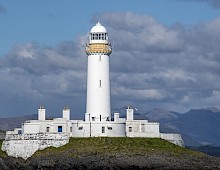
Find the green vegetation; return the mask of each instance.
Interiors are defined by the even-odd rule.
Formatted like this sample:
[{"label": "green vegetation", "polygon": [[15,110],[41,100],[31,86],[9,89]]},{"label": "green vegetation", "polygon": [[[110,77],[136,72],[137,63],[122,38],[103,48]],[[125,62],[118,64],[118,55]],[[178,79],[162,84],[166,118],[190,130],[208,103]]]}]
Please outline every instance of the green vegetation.
[{"label": "green vegetation", "polygon": [[167,141],[161,139],[155,138],[137,138],[115,137],[98,137],[96,138],[70,138],[69,143],[59,148],[51,147],[41,151],[37,151],[34,155],[35,156],[47,155],[56,154],[62,155],[63,154],[70,157],[76,157],[85,155],[104,154],[110,154],[115,155],[119,154],[132,155],[145,155],[153,153],[160,154],[168,154],[174,156],[179,156],[185,154],[197,155],[198,157],[202,153],[192,151],[175,145]]},{"label": "green vegetation", "polygon": [[164,140],[156,138],[130,138],[122,137],[118,138],[108,137],[98,137],[96,138],[71,138],[68,144],[58,148],[51,147],[44,150],[38,151],[30,158],[26,160],[15,158],[7,157],[4,152],[0,151],[0,161],[0,169],[111,169],[182,169],[219,169],[220,167],[219,159],[211,157],[204,154],[179,147]]},{"label": "green vegetation", "polygon": [[5,134],[6,132],[7,131],[1,130],[0,129],[0,133]]},{"label": "green vegetation", "polygon": [[[0,157],[2,157],[0,158],[7,157],[7,154],[3,151],[0,149]],[[0,140],[0,146],[2,146],[3,140]]]}]

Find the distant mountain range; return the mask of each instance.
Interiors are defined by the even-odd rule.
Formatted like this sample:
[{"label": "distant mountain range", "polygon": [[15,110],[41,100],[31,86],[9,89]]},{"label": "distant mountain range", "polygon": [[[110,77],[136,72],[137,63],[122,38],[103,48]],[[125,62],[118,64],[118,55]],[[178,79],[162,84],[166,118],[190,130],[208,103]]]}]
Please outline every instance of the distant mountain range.
[{"label": "distant mountain range", "polygon": [[[220,109],[213,107],[197,109],[192,109],[186,113],[183,114],[158,108],[152,110],[145,113],[135,113],[134,116],[135,119],[146,119],[150,121],[155,121],[160,122],[160,131],[164,133],[181,133],[183,139],[186,146],[199,146],[203,145],[220,146]],[[27,120],[37,119],[37,114],[29,115],[17,117],[7,118],[0,118],[0,130],[11,130],[17,127],[21,127],[22,123]]]},{"label": "distant mountain range", "polygon": [[139,114],[135,117],[141,116],[139,117],[144,117],[150,121],[159,121],[161,125],[160,131],[163,132],[170,132],[181,133],[186,146],[194,146],[205,145],[220,146],[220,111],[218,108],[210,107],[209,108],[195,109],[191,109],[189,112],[182,114],[176,112],[168,111],[161,109],[157,108],[153,110],[143,114]]},{"label": "distant mountain range", "polygon": [[39,117],[38,116],[37,114],[31,114],[33,115],[28,115],[15,117],[7,118],[0,118],[0,130],[5,130],[3,131],[9,130],[13,130],[15,128],[21,127],[22,123],[23,123],[27,120],[35,120]]}]

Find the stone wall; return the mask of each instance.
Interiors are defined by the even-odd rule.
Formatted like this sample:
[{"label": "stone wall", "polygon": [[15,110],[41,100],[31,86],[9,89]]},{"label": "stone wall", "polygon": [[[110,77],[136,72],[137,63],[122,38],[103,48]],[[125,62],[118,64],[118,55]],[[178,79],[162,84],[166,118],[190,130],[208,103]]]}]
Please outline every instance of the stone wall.
[{"label": "stone wall", "polygon": [[55,147],[59,147],[64,145],[68,143],[69,141],[69,135],[66,133],[56,133],[52,134],[16,134],[6,135],[5,139],[3,142],[2,146],[2,150],[6,152],[8,155],[9,156],[18,157],[22,157],[23,159],[27,159],[27,158],[32,156],[37,150],[42,150],[48,147],[52,147],[51,146]]},{"label": "stone wall", "polygon": [[172,134],[164,133],[160,133],[161,140],[162,139],[166,140],[176,145],[180,145],[178,146],[184,147],[184,143],[182,139],[181,134]]}]

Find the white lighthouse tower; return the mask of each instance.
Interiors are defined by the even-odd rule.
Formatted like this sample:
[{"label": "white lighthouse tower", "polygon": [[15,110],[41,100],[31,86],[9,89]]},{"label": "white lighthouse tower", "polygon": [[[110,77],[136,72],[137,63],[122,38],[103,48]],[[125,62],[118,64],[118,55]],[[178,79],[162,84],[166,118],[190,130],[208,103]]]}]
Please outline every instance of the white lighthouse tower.
[{"label": "white lighthouse tower", "polygon": [[112,51],[111,46],[108,40],[108,35],[107,31],[104,26],[102,26],[99,22],[91,29],[89,39],[89,43],[86,47],[86,52],[88,56],[87,85],[87,94],[86,117],[90,119],[89,121],[107,121],[111,120],[111,116],[110,95],[110,91],[109,68],[109,57]]}]

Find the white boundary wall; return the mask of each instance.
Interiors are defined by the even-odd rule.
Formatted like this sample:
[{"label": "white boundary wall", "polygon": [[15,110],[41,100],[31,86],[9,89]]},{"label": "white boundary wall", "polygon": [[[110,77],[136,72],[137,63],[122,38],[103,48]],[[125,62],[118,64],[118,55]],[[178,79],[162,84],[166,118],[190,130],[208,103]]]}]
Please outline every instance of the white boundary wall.
[{"label": "white boundary wall", "polygon": [[23,159],[27,159],[27,158],[32,156],[37,150],[42,150],[48,147],[52,147],[50,146],[56,147],[60,147],[68,143],[69,141],[69,136],[67,133],[64,133],[60,134],[20,134],[6,135],[6,137],[4,141],[3,140],[2,148],[0,148],[8,154],[8,156],[18,157],[22,157]]},{"label": "white boundary wall", "polygon": [[160,133],[160,138],[168,141],[174,144],[179,146],[184,147],[184,143],[182,139],[181,134],[172,134],[164,133]]}]

